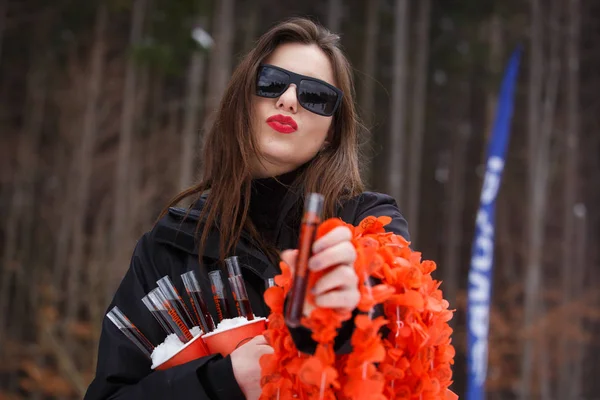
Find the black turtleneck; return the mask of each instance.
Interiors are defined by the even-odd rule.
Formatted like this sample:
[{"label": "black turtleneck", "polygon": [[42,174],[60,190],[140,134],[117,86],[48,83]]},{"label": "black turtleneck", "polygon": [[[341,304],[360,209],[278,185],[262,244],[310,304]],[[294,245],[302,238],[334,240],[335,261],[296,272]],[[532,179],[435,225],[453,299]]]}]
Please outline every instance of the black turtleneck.
[{"label": "black turtleneck", "polygon": [[295,180],[301,172],[301,168],[275,177],[262,178],[253,180],[251,186],[251,194],[249,212],[249,217],[256,228],[267,242],[275,245],[277,241],[277,236],[284,224],[299,224],[300,221],[295,221],[296,213],[298,204],[295,204],[299,198],[296,189],[292,186]]}]

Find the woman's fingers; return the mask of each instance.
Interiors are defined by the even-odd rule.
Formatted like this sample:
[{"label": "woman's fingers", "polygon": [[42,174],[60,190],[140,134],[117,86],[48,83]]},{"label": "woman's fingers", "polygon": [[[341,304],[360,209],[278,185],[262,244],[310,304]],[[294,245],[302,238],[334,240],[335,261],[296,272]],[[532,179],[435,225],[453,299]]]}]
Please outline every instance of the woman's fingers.
[{"label": "woman's fingers", "polygon": [[313,288],[313,292],[315,296],[323,294],[337,288],[356,287],[358,282],[358,278],[353,267],[345,264],[334,269],[319,279],[315,284]]},{"label": "woman's fingers", "polygon": [[343,265],[334,269],[319,279],[313,288],[313,292],[315,295],[315,304],[321,307],[330,308],[347,309],[351,310],[355,308],[359,302],[360,294],[357,287],[358,282],[358,278],[353,267],[349,265]]},{"label": "woman's fingers", "polygon": [[[309,259],[309,268],[313,271],[319,271],[334,267],[316,282],[313,291],[315,298],[315,304],[320,307],[353,310],[357,305],[360,297],[360,293],[357,287],[358,281],[353,265],[356,258],[356,251],[351,241],[352,233],[347,227],[339,227],[334,229],[313,244],[314,255]],[[281,258],[291,269],[292,274],[294,273],[298,254],[298,250],[286,250],[281,253]],[[303,310],[306,315],[314,308],[306,302]]]},{"label": "woman's fingers", "polygon": [[315,302],[319,307],[330,308],[334,308],[352,310],[357,306],[359,299],[360,294],[356,288],[352,289],[349,288],[344,290],[339,290],[328,292],[324,294],[320,295],[315,298]]},{"label": "woman's fingers", "polygon": [[282,261],[283,261],[290,267],[292,274],[294,273],[298,251],[299,250],[293,249],[289,249],[291,250],[286,250],[282,252],[281,252],[280,256]]},{"label": "woman's fingers", "polygon": [[345,227],[336,227],[322,237],[317,240],[313,243],[313,252],[318,253],[323,250],[345,241],[350,241],[352,238],[352,233],[349,228]]},{"label": "woman's fingers", "polygon": [[351,242],[346,240],[325,249],[311,257],[309,261],[309,268],[314,271],[318,271],[332,266],[344,264],[351,265],[353,264],[356,258],[356,251]]}]

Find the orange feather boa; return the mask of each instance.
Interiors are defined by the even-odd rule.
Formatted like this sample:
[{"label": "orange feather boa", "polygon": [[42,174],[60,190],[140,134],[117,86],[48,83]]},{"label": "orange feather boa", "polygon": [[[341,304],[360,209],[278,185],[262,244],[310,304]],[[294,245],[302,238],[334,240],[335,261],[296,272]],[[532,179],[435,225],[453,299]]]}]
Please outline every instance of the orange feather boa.
[{"label": "orange feather boa", "polygon": [[[262,394],[260,399],[286,400],[291,399],[324,400],[342,399],[353,400],[416,399],[422,400],[435,399],[449,400],[459,398],[447,388],[452,384],[452,366],[455,353],[450,338],[452,331],[448,324],[453,314],[439,287],[440,283],[430,276],[437,266],[431,261],[421,261],[421,254],[410,249],[407,241],[399,235],[385,232],[384,226],[392,220],[388,217],[367,217],[356,228],[338,219],[329,219],[321,224],[317,232],[318,238],[340,225],[351,229],[357,256],[354,266],[359,279],[360,301],[357,309],[367,314],[358,314],[354,320],[355,329],[351,339],[353,350],[349,355],[336,356],[333,347],[338,328],[351,317],[351,313],[316,307],[309,317],[302,320],[303,325],[312,330],[312,337],[318,344],[314,355],[301,354],[296,348],[284,321],[284,300],[291,286],[292,277],[290,269],[285,263],[281,263],[282,274],[275,278],[277,286],[268,289],[263,296],[271,311],[265,337],[274,350],[273,354],[264,355],[260,360]],[[378,304],[383,304],[385,317],[371,318],[371,309]],[[309,290],[324,272],[310,274]],[[381,284],[369,286],[369,277],[377,278]],[[379,329],[386,325],[390,333],[384,338]],[[314,299],[308,294],[308,301],[314,303]]]}]

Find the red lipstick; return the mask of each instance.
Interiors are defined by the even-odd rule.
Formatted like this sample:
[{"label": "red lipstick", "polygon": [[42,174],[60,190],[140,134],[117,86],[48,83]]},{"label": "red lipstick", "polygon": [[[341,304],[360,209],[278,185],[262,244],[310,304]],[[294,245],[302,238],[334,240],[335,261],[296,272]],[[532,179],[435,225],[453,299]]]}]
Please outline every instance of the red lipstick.
[{"label": "red lipstick", "polygon": [[270,117],[266,120],[267,124],[272,128],[277,131],[281,133],[285,133],[287,134],[295,132],[298,128],[298,126],[294,119],[288,116],[280,115],[282,114],[278,114]]}]

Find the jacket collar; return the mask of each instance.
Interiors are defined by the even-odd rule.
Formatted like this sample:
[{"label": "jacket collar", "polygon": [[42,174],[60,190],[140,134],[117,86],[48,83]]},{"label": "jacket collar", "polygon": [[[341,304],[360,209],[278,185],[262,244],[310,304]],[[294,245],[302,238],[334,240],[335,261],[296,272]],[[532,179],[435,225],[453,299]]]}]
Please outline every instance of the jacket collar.
[{"label": "jacket collar", "polygon": [[[196,227],[199,221],[200,211],[196,209],[189,210],[182,208],[173,207],[168,210],[168,215],[160,220],[154,230],[154,237],[157,242],[171,246],[188,253],[198,256],[199,252],[198,241],[196,237]],[[248,256],[254,259],[257,262],[247,263],[241,265],[263,279],[271,278],[279,273],[277,268],[271,263],[266,255],[258,248],[252,244],[249,236],[244,231],[235,249],[235,254],[241,257]],[[217,260],[219,259],[219,249],[220,239],[217,229],[211,229],[207,237],[202,256]]]}]

